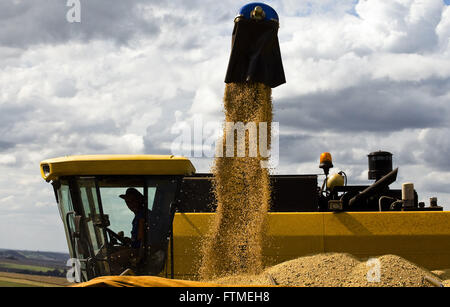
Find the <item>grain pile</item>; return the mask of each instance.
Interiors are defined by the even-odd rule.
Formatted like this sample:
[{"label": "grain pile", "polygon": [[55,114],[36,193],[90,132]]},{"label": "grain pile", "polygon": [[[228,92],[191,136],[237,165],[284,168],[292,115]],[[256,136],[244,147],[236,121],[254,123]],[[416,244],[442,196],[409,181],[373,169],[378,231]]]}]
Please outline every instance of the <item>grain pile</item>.
[{"label": "grain pile", "polygon": [[441,270],[436,270],[431,272],[437,277],[442,280],[443,285],[446,287],[450,287],[450,269],[445,269]]},{"label": "grain pile", "polygon": [[[268,169],[261,167],[261,161],[268,161],[260,152],[259,139],[251,136],[248,130],[245,134],[245,156],[239,158],[237,150],[237,134],[235,135],[233,147],[235,152],[232,156],[227,155],[226,140],[227,133],[226,126],[224,126],[223,147],[223,157],[216,157],[212,171],[214,175],[213,185],[217,203],[217,208],[214,223],[210,226],[211,231],[204,241],[202,249],[202,263],[199,271],[201,279],[206,279],[238,273],[256,274],[262,270],[262,244],[266,214],[269,208],[270,196],[270,185]],[[271,88],[261,83],[231,83],[226,85],[224,101],[226,123],[252,123],[256,125],[259,134],[259,122],[267,123],[267,149],[270,149],[270,125],[272,121],[272,111]],[[250,142],[257,142],[258,150],[255,156],[250,153]]]},{"label": "grain pile", "polygon": [[[273,280],[277,285],[286,286],[327,287],[429,287],[433,285],[423,279],[426,276],[430,276],[440,281],[448,276],[449,270],[437,271],[433,273],[410,262],[398,256],[392,255],[386,255],[377,258],[380,264],[380,278],[379,282],[369,282],[367,276],[371,266],[365,261],[356,258],[348,254],[331,253],[327,254],[321,254],[303,257],[282,263],[266,269],[261,273],[257,275],[235,275],[213,280],[214,283],[230,285],[273,285]],[[449,285],[449,280],[443,282],[444,285]]]}]

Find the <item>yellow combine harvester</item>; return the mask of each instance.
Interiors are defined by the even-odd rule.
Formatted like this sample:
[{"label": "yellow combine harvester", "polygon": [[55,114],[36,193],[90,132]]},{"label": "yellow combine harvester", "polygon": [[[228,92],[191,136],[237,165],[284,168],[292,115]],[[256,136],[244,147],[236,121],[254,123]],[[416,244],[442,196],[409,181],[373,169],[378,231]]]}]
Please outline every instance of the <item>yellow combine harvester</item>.
[{"label": "yellow combine harvester", "polygon": [[[140,275],[155,275],[180,279],[194,279],[199,264],[201,239],[207,233],[209,224],[214,214],[214,196],[211,190],[212,174],[196,174],[194,167],[187,158],[168,156],[135,155],[94,155],[90,156],[74,156],[45,160],[40,165],[43,178],[52,184],[65,230],[71,257],[80,260],[82,281],[105,275],[119,275],[128,268]],[[377,152],[369,155],[369,178],[373,177],[377,181],[369,186],[347,186],[341,175],[327,177],[322,188],[318,187],[318,175],[272,175],[272,206],[268,216],[268,225],[263,253],[266,266],[309,254],[328,252],[347,252],[359,257],[368,257],[386,254],[396,254],[429,269],[450,267],[450,212],[444,212],[434,203],[428,208],[417,202],[417,194],[413,189],[413,197],[407,197],[408,191],[391,190],[388,185],[395,180],[397,170],[389,171],[389,153]],[[145,207],[144,224],[138,226],[135,222],[135,215],[125,200],[131,189],[139,192]],[[330,156],[326,154],[321,157],[321,165],[327,175],[332,164]],[[139,228],[141,245],[135,247],[128,236]]]}]

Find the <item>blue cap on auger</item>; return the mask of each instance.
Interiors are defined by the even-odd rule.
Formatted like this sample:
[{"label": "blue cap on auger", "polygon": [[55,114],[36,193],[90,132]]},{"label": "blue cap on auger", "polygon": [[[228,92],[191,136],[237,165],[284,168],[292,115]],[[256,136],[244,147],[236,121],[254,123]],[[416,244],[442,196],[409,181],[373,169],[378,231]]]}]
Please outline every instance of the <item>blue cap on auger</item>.
[{"label": "blue cap on auger", "polygon": [[271,7],[263,3],[255,2],[254,3],[250,3],[242,7],[239,13],[238,17],[243,17],[247,19],[266,20],[274,21],[279,22],[279,18],[277,12]]},{"label": "blue cap on auger", "polygon": [[278,86],[286,82],[278,39],[279,19],[278,15],[274,9],[264,3],[255,2],[246,5],[242,7],[238,15],[234,20],[234,27],[232,37],[232,48],[225,80],[226,83],[240,83],[255,82],[262,83],[273,88]]}]

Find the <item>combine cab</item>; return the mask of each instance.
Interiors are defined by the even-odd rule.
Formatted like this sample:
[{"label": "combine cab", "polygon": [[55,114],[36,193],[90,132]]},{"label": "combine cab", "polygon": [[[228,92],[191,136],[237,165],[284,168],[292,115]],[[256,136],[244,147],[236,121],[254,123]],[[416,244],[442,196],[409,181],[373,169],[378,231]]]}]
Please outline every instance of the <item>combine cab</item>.
[{"label": "combine cab", "polygon": [[[195,279],[200,257],[201,238],[206,234],[215,209],[215,200],[211,188],[212,174],[196,174],[195,169],[188,159],[174,156],[73,156],[48,160],[41,162],[41,172],[44,179],[52,184],[65,229],[71,257],[80,260],[82,281],[105,275],[119,275],[128,269],[139,275],[157,275],[166,277]],[[407,185],[407,191],[389,189],[389,184],[395,181],[396,170],[391,171],[391,167],[372,166],[373,161],[390,160],[381,152],[369,155],[369,176],[376,180],[371,186],[347,186],[344,174],[329,176],[326,166],[331,167],[331,155],[325,155],[320,167],[325,167],[325,180],[320,188],[317,175],[271,175],[272,189],[272,202],[267,221],[268,225],[263,253],[266,265],[271,265],[307,254],[329,252],[346,252],[363,258],[386,254],[396,254],[430,269],[450,267],[450,212],[445,212],[433,202],[430,208],[418,203],[417,193]],[[142,196],[143,214],[133,212],[125,199],[130,188],[138,191]],[[138,227],[137,216],[144,222]]]},{"label": "combine cab", "polygon": [[[104,275],[118,275],[128,268],[139,274],[156,275],[163,271],[167,256],[168,243],[177,202],[183,177],[194,173],[195,169],[187,159],[170,156],[75,156],[48,160],[41,163],[41,172],[44,179],[52,183],[60,212],[64,224],[71,257],[76,258],[81,262],[82,280]],[[133,223],[137,222],[134,213],[127,205],[124,196],[129,188],[135,188],[143,197],[143,204],[148,214],[143,215],[145,226],[138,247],[128,237],[133,230]]]}]

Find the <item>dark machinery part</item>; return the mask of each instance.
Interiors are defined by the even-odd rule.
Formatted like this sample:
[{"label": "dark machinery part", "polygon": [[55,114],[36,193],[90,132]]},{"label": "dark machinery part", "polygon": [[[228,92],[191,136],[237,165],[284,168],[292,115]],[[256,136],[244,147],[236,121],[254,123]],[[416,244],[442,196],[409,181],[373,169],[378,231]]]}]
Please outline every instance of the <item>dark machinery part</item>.
[{"label": "dark machinery part", "polygon": [[430,207],[425,207],[425,203],[419,203],[417,194],[412,183],[403,183],[402,190],[394,189],[390,189],[388,186],[396,180],[398,169],[392,170],[392,154],[385,151],[379,151],[368,154],[369,168],[369,179],[375,179],[375,183],[370,186],[348,186],[345,184],[342,186],[336,186],[330,191],[329,195],[319,195],[319,210],[322,211],[442,211],[443,207],[435,206],[430,202]]},{"label": "dark machinery part", "polygon": [[255,82],[262,83],[272,88],[276,87],[286,82],[281,56],[278,37],[279,22],[277,13],[270,6],[260,3],[250,3],[242,8],[239,14],[235,19],[234,27],[232,37],[232,45],[230,57],[225,79],[225,83],[236,83]]},{"label": "dark machinery part", "polygon": [[349,206],[352,207],[356,205],[357,203],[365,200],[368,198],[377,194],[379,195],[383,190],[386,190],[391,183],[395,182],[398,172],[398,168],[396,168],[396,169],[390,172],[377,181],[369,187],[363,191],[352,198],[349,202]]},{"label": "dark machinery part", "polygon": [[[307,212],[330,211],[381,211],[396,211],[442,211],[442,207],[419,207],[417,192],[414,191],[414,207],[408,208],[402,208],[402,191],[398,189],[389,189],[386,181],[377,184],[375,188],[371,186],[336,186],[328,196],[321,194],[318,185],[318,175],[271,175],[272,198],[270,212]],[[214,212],[216,200],[212,188],[213,174],[198,174],[183,178],[177,205],[177,212]],[[353,204],[349,205],[350,200],[361,194]],[[389,176],[390,181],[395,179]]]},{"label": "dark machinery part", "polygon": [[368,177],[369,180],[374,180],[378,181],[384,176],[393,170],[392,163],[392,154],[388,152],[384,151],[376,151],[378,152],[373,152],[368,155],[368,164],[369,168]]},{"label": "dark machinery part", "polygon": [[[317,212],[318,204],[317,175],[273,175],[270,177],[272,190],[272,199],[270,211],[273,212]],[[216,202],[214,194],[212,190],[212,174],[198,174],[194,176],[185,177],[182,182],[178,207],[178,212],[214,212],[216,208],[215,204]]]},{"label": "dark machinery part", "polygon": [[[337,185],[332,183],[326,193],[318,185],[318,175],[270,175],[271,187],[271,212],[305,212],[330,211],[334,212],[347,211],[443,211],[442,207],[437,205],[437,198],[430,198],[430,207],[425,207],[424,203],[419,204],[418,195],[410,183],[413,193],[410,197],[411,201],[407,206],[404,202],[402,190],[388,188],[397,179],[398,169],[392,170],[392,154],[380,151],[369,154],[369,164],[374,175],[385,174],[370,186],[357,186],[347,185],[347,177],[343,172],[339,173],[343,179]],[[180,193],[177,202],[177,212],[214,212],[216,208],[216,200],[212,189],[213,179],[213,174],[198,174],[182,178]],[[326,152],[321,154],[319,168],[328,169],[333,166],[331,154]]]}]

